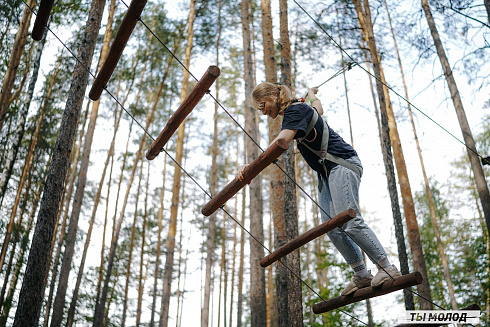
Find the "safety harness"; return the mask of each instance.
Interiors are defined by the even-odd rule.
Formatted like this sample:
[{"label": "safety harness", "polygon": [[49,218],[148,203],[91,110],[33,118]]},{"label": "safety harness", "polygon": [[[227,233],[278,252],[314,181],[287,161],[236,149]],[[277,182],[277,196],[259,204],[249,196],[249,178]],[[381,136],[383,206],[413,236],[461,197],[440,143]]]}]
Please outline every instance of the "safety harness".
[{"label": "safety harness", "polygon": [[[329,135],[329,129],[327,123],[323,119],[324,129],[323,136],[321,142],[321,147],[319,151],[312,149],[307,143],[306,136],[313,130],[315,125],[318,120],[319,116],[316,110],[312,108],[313,112],[313,116],[306,130],[305,136],[296,140],[317,156],[320,157],[318,161],[323,167],[325,171],[325,175],[328,176],[325,163],[326,160],[333,162],[351,170],[361,177],[362,175],[362,171],[359,167],[344,159],[327,152],[328,147]],[[301,102],[296,102],[292,105],[303,103]]]}]

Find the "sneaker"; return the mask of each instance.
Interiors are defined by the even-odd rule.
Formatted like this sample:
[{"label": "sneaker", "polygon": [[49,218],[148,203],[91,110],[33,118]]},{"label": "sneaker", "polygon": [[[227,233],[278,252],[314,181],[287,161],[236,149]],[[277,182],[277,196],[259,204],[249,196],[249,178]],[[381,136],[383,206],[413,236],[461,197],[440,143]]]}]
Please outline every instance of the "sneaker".
[{"label": "sneaker", "polygon": [[377,273],[371,282],[371,286],[374,287],[380,286],[382,284],[386,281],[390,280],[395,279],[402,276],[400,272],[398,270],[393,264],[391,267],[384,268],[384,271],[383,269],[379,269]]},{"label": "sneaker", "polygon": [[373,278],[373,276],[369,270],[369,275],[365,277],[361,277],[357,275],[354,275],[352,279],[349,283],[344,289],[341,293],[342,297],[353,293],[357,290],[362,288],[371,286],[371,282]]}]

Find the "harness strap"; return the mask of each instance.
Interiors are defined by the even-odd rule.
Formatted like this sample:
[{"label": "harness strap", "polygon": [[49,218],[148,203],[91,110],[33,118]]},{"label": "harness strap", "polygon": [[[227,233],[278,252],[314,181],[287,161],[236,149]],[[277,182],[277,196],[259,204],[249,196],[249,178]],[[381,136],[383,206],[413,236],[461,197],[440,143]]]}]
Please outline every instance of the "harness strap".
[{"label": "harness strap", "polygon": [[362,177],[362,171],[359,167],[344,159],[327,152],[328,147],[329,135],[329,130],[328,126],[324,120],[324,130],[322,139],[321,143],[321,147],[320,151],[314,150],[304,142],[303,142],[307,135],[310,133],[317,121],[319,116],[315,109],[313,116],[308,126],[304,137],[297,139],[297,141],[319,157],[319,161],[325,169],[325,173],[327,176],[327,173],[324,160],[327,160],[333,162],[353,171],[360,177]]}]

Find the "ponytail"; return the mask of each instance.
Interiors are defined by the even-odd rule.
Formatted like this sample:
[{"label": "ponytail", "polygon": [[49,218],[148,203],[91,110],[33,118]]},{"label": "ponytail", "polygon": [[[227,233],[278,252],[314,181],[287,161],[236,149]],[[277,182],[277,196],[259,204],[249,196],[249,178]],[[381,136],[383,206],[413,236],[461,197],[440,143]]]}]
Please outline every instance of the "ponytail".
[{"label": "ponytail", "polygon": [[252,93],[252,97],[250,105],[256,109],[264,100],[266,98],[270,96],[274,93],[277,95],[277,104],[279,109],[279,113],[283,113],[290,104],[292,100],[292,94],[288,86],[282,85],[278,85],[268,82],[263,82],[255,87]]}]

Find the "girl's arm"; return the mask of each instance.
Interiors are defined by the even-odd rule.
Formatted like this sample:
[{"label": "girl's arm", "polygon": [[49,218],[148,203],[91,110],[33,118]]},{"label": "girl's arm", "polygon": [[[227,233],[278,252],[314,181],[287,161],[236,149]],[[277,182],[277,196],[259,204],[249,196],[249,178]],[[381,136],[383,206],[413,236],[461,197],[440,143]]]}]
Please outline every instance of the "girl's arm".
[{"label": "girl's arm", "polygon": [[318,87],[311,87],[313,88],[309,88],[306,99],[313,108],[314,106],[319,114],[319,115],[323,115],[323,109],[322,105],[320,101],[316,96],[316,95],[318,91]]},{"label": "girl's arm", "polygon": [[[285,141],[289,144],[293,139],[296,134],[297,130],[283,129],[285,130],[281,130],[281,131],[278,135],[271,143],[271,144],[275,142],[280,139],[281,139]],[[241,166],[235,175],[235,179],[239,181],[243,181],[243,173],[244,169],[249,165],[247,164]]]}]

